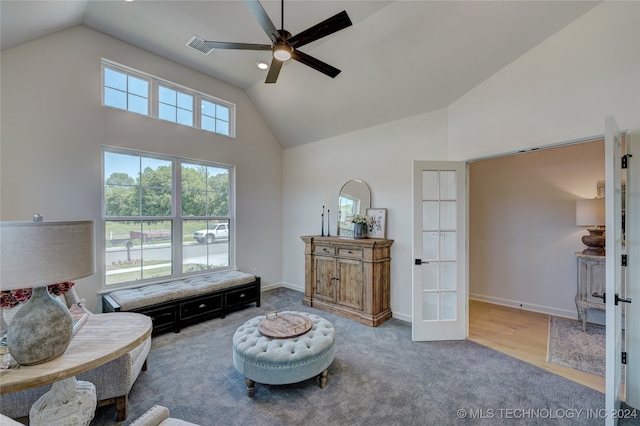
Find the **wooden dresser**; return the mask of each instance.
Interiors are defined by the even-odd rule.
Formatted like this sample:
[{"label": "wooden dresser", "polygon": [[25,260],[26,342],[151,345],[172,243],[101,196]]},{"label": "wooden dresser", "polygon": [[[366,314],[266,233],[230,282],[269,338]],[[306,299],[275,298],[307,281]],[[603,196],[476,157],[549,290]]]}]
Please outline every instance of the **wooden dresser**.
[{"label": "wooden dresser", "polygon": [[304,236],[300,238],[305,242],[305,293],[302,304],[337,314],[360,322],[367,325],[376,327],[392,317],[390,306],[390,250],[393,240],[379,239],[357,239],[341,237]]}]

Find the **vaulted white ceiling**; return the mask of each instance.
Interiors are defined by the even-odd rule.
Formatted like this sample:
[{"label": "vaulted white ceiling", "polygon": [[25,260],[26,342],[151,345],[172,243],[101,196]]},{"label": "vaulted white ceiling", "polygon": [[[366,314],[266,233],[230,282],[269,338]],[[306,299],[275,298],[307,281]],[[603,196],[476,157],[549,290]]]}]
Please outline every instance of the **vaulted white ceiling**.
[{"label": "vaulted white ceiling", "polygon": [[[4,50],[67,28],[82,24],[246,90],[283,147],[288,148],[443,108],[517,58],[597,5],[601,1],[498,1],[358,0],[352,1],[286,0],[284,4],[284,28],[294,35],[343,10],[349,14],[354,25],[299,49],[343,71],[332,79],[298,62],[285,63],[276,84],[265,84],[266,71],[258,70],[257,61],[270,62],[270,51],[215,50],[207,56],[185,45],[194,34],[211,41],[270,44],[270,40],[242,1],[136,0],[68,0],[22,1],[2,0],[0,4],[0,44]],[[277,28],[281,28],[281,2],[274,0],[261,0],[262,5]]]}]

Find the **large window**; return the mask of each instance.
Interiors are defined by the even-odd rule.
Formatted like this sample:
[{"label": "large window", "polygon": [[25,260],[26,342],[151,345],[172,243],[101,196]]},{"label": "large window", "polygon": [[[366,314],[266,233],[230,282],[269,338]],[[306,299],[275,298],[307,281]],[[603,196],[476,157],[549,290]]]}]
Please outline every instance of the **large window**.
[{"label": "large window", "polygon": [[235,106],[229,103],[211,96],[179,85],[103,59],[102,63],[103,77],[102,105],[129,111],[172,122],[228,136],[235,137],[235,126],[234,122]]},{"label": "large window", "polygon": [[103,150],[103,213],[105,237],[105,262],[104,281],[106,285],[121,284],[142,281],[149,282],[192,273],[233,267],[233,211],[232,206],[233,166],[203,162],[106,147]]}]

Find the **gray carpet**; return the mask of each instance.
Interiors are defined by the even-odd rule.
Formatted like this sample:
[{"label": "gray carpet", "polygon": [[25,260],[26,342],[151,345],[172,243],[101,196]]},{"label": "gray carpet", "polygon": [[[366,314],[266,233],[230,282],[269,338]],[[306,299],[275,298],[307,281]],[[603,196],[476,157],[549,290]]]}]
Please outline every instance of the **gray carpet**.
[{"label": "gray carpet", "polygon": [[[262,308],[250,307],[233,313],[222,319],[216,319],[184,328],[180,334],[168,333],[154,338],[149,358],[149,370],[141,374],[131,392],[128,424],[155,404],[167,405],[172,416],[202,425],[404,425],[511,424],[519,418],[522,424],[602,424],[602,419],[587,418],[586,410],[604,409],[604,395],[588,388],[470,341],[436,342],[411,342],[411,324],[393,319],[374,329],[354,321],[301,305],[302,293],[280,288],[263,294]],[[276,309],[313,312],[331,321],[336,329],[336,357],[329,370],[328,386],[322,390],[313,379],[298,384],[275,386],[257,384],[254,398],[247,398],[244,378],[233,368],[231,339],[237,327],[253,317]],[[115,425],[115,407],[107,406],[98,409],[92,425]],[[573,410],[573,418],[567,418],[567,410]]]},{"label": "gray carpet", "polygon": [[547,361],[568,367],[603,377],[605,376],[606,339],[605,326],[587,323],[587,329],[583,333],[580,322],[568,319],[554,317],[550,317],[549,322],[548,354]]}]

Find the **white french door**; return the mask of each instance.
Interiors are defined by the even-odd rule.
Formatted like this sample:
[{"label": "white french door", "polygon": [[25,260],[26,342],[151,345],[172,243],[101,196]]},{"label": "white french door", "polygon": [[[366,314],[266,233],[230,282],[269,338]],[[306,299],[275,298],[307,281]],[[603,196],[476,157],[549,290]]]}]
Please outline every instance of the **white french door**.
[{"label": "white french door", "polygon": [[464,340],[468,334],[468,319],[467,246],[466,242],[467,234],[466,194],[467,171],[466,163],[460,162],[436,162],[414,161],[413,168],[413,198],[414,202],[413,219],[413,250],[414,256],[412,306],[412,337],[413,341]]},{"label": "white french door", "polygon": [[[613,117],[609,116],[605,118],[605,184],[606,246],[606,359],[605,407],[607,414],[605,425],[617,425],[618,418],[611,413],[617,413],[623,399],[622,364],[623,337],[622,332],[622,306],[626,301],[620,298],[626,294],[623,290],[624,281],[623,274],[626,268],[622,266],[622,199],[623,195],[622,188],[622,136]],[[628,180],[625,185],[632,185]]]}]

